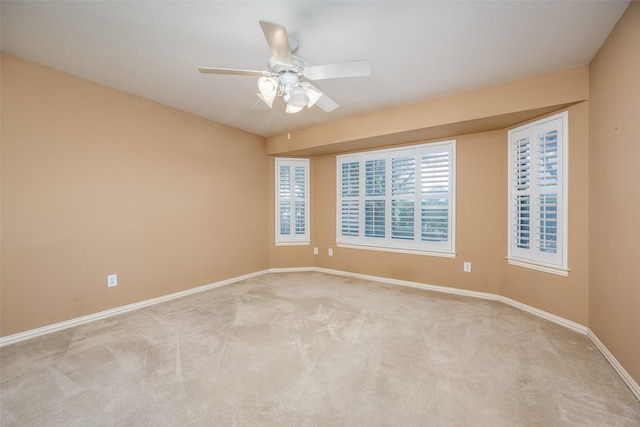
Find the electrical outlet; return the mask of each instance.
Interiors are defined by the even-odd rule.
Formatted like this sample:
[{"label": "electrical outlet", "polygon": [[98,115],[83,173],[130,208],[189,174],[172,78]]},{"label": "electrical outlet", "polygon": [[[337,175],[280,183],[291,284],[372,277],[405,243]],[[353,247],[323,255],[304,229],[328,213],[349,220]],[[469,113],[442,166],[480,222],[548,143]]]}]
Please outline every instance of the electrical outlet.
[{"label": "electrical outlet", "polygon": [[333,256],[333,250],[334,249],[330,248],[328,250],[328,256]]},{"label": "electrical outlet", "polygon": [[313,250],[314,255],[318,255],[319,252],[317,247],[314,247]]},{"label": "electrical outlet", "polygon": [[107,283],[108,287],[113,287],[117,286],[117,274],[112,274],[107,276]]},{"label": "electrical outlet", "polygon": [[464,267],[463,265],[464,272],[471,272],[471,262],[464,262]]}]

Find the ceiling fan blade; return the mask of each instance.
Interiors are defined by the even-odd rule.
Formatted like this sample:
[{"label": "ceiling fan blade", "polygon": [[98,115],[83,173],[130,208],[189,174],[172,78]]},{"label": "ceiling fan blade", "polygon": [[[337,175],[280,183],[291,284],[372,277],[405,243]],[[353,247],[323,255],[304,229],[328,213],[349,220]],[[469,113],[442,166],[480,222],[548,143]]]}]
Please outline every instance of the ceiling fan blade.
[{"label": "ceiling fan blade", "polygon": [[323,93],[319,100],[314,104],[326,112],[330,112],[334,110],[340,106],[325,94]]},{"label": "ceiling fan blade", "polygon": [[253,105],[251,108],[251,110],[258,111],[267,111],[271,108],[261,99],[258,99]]},{"label": "ceiling fan blade", "polygon": [[317,80],[339,78],[369,76],[372,74],[371,66],[368,60],[358,60],[346,62],[306,67],[303,72],[304,77],[310,80]]},{"label": "ceiling fan blade", "polygon": [[256,76],[271,75],[268,73],[263,71],[247,70],[237,69],[217,68],[203,67],[199,67],[199,72],[207,74],[218,74],[237,75]]},{"label": "ceiling fan blade", "polygon": [[291,64],[291,52],[286,28],[280,25],[263,21],[259,21],[274,58],[278,62],[286,64]]}]

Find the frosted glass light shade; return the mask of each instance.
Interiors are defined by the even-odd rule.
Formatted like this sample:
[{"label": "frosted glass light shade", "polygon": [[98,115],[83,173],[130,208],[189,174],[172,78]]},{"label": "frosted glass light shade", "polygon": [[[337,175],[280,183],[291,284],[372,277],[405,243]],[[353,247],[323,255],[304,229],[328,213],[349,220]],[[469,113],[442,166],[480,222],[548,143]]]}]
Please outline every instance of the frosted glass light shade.
[{"label": "frosted glass light shade", "polygon": [[296,113],[302,110],[305,107],[298,107],[291,104],[287,104],[286,110],[286,113]]},{"label": "frosted glass light shade", "polygon": [[307,107],[311,107],[321,98],[323,94],[317,89],[309,83],[306,82],[302,83],[302,84],[305,90],[306,96],[307,96],[309,101],[308,102]]},{"label": "frosted glass light shade", "polygon": [[304,89],[301,85],[294,88],[288,101],[288,104],[293,106],[302,108],[308,105],[309,99],[306,94]]},{"label": "frosted glass light shade", "polygon": [[278,80],[273,77],[262,76],[258,80],[258,87],[261,94],[268,98],[275,98],[277,92],[278,84]]}]

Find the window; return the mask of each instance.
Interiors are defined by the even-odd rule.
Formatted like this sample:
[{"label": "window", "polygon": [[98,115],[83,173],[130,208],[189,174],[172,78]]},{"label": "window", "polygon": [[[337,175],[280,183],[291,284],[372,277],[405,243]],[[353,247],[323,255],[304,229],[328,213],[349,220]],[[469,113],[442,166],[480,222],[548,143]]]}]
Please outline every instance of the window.
[{"label": "window", "polygon": [[276,166],[276,245],[282,245],[309,244],[309,159],[291,159],[277,158],[275,162]]},{"label": "window", "polygon": [[509,222],[508,263],[566,276],[568,272],[567,263],[567,229],[568,141],[568,113],[564,112],[509,131]]},{"label": "window", "polygon": [[401,148],[337,156],[337,246],[394,251],[451,257],[455,256],[455,182],[455,140]]}]

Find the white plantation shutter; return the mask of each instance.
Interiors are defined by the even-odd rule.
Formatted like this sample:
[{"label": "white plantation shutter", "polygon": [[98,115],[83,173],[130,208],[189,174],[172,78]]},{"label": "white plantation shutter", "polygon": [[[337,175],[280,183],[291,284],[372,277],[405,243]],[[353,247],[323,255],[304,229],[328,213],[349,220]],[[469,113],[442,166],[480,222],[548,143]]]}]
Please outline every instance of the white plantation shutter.
[{"label": "white plantation shutter", "polygon": [[341,174],[341,203],[338,208],[341,213],[341,225],[340,234],[347,236],[358,236],[360,228],[359,219],[360,208],[359,197],[360,193],[359,174],[359,162],[342,163]]},{"label": "white plantation shutter", "polygon": [[294,166],[294,184],[295,226],[295,234],[299,236],[307,234],[307,199],[306,195],[307,191],[307,168],[305,164]]},{"label": "white plantation shutter", "polygon": [[413,240],[415,235],[415,229],[416,171],[416,158],[412,155],[407,156],[397,157],[392,158],[391,184],[392,188],[392,194],[391,207],[392,211],[391,220],[391,237],[394,239]]},{"label": "white plantation shutter", "polygon": [[538,244],[537,249],[544,254],[557,254],[559,249],[558,244],[558,233],[559,229],[558,218],[558,156],[558,132],[555,128],[551,130],[544,131],[537,136],[538,142],[537,168],[539,192],[536,208],[536,232],[538,236],[537,242]]},{"label": "white plantation shutter", "polygon": [[450,216],[450,197],[449,193],[450,179],[450,153],[446,151],[423,154],[421,161],[422,188],[421,237],[423,241],[440,242],[447,242],[449,238]]},{"label": "white plantation shutter", "polygon": [[386,164],[385,159],[376,159],[365,161],[365,189],[364,193],[365,199],[365,207],[364,211],[365,215],[364,228],[366,237],[385,238],[385,217],[386,205],[385,201],[386,185]]},{"label": "white plantation shutter", "polygon": [[526,258],[530,252],[530,218],[531,194],[532,190],[531,185],[531,138],[527,135],[528,130],[526,128],[516,135],[513,144],[512,153],[511,157],[513,170],[513,181],[512,200],[513,206],[511,231],[513,234],[513,243],[512,254],[521,257]]},{"label": "white plantation shutter", "polygon": [[518,128],[509,132],[509,174],[510,180],[509,253],[508,258],[511,263],[563,275],[567,275],[567,199],[568,153],[568,113],[562,113]]},{"label": "white plantation shutter", "polygon": [[308,208],[309,204],[308,185],[309,159],[289,159],[277,158],[276,164],[276,244],[309,244],[309,217]]},{"label": "white plantation shutter", "polygon": [[278,168],[278,176],[279,180],[278,191],[279,200],[277,204],[279,211],[279,222],[278,220],[279,230],[278,234],[283,235],[287,235],[291,234],[291,167],[288,165],[280,165]]},{"label": "white plantation shutter", "polygon": [[337,241],[339,245],[350,245],[372,249],[390,250],[446,256],[453,256],[454,250],[454,179],[455,141],[441,142],[397,149],[375,151],[338,156],[338,186]]}]

